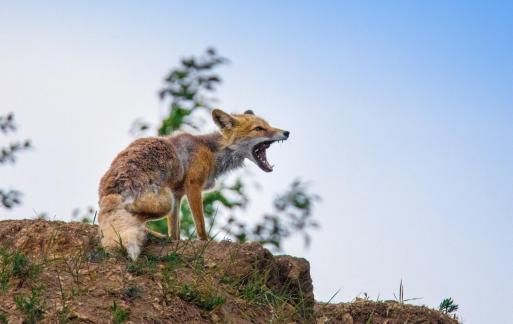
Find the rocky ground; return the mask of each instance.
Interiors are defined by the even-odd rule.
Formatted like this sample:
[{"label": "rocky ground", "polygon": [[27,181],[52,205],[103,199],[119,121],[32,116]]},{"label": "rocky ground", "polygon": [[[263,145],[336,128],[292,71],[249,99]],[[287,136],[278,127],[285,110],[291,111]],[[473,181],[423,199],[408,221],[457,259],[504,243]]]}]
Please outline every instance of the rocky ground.
[{"label": "rocky ground", "polygon": [[286,256],[275,256],[257,243],[206,242],[194,241],[169,242],[153,239],[148,242],[142,255],[137,262],[130,261],[121,253],[114,255],[108,254],[98,245],[97,226],[78,223],[51,222],[40,220],[0,221],[0,323],[58,323],[62,322],[81,323],[390,323],[459,323],[453,319],[429,308],[393,302],[375,302],[363,300],[340,304],[328,304],[315,302],[308,260]]}]

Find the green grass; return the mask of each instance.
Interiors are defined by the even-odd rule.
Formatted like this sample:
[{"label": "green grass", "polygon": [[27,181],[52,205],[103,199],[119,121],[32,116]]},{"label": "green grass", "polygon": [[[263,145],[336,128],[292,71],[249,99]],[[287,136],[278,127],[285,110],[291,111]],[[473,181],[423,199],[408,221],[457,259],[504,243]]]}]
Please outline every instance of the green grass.
[{"label": "green grass", "polygon": [[161,259],[165,264],[168,267],[176,268],[177,267],[182,264],[183,264],[183,260],[181,256],[181,255],[174,251],[167,254],[167,255],[162,257]]},{"label": "green grass", "polygon": [[280,304],[287,301],[291,297],[286,294],[276,291],[268,287],[267,283],[268,281],[269,271],[262,273],[255,271],[245,280],[243,280],[238,283],[238,290],[241,297],[256,304],[263,305],[268,305],[275,307]]},{"label": "green grass", "polygon": [[[269,287],[268,283],[269,279],[269,271],[263,272],[255,270],[249,277],[238,281],[233,285],[236,289],[240,297],[254,304],[269,307],[272,311],[273,317],[271,322],[294,322],[300,320],[309,319],[312,315],[312,310],[306,308],[304,296],[299,291],[299,294],[291,293],[287,284],[278,290]],[[231,282],[230,278],[221,277],[222,282]]]},{"label": "green grass", "polygon": [[138,298],[140,295],[140,289],[137,285],[131,284],[130,284],[122,290],[122,295],[125,299],[130,300],[132,300]]},{"label": "green grass", "polygon": [[129,310],[121,307],[117,305],[115,301],[114,301],[110,308],[112,316],[112,322],[116,324],[120,324],[123,323],[128,320],[130,314]]},{"label": "green grass", "polygon": [[440,303],[439,307],[439,311],[445,314],[449,314],[453,313],[457,311],[459,307],[459,305],[455,304],[454,300],[451,298],[446,298]]},{"label": "green grass", "polygon": [[109,254],[102,246],[98,244],[95,248],[94,250],[90,251],[87,255],[87,260],[90,262],[97,263],[101,262],[110,256],[109,255]]},{"label": "green grass", "polygon": [[213,291],[206,291],[200,289],[196,286],[185,283],[181,288],[178,295],[182,300],[193,303],[200,308],[205,310],[210,311],[221,305],[225,303],[225,299],[223,297],[219,296]]},{"label": "green grass", "polygon": [[173,254],[168,254],[165,265],[162,269],[161,273],[162,277],[162,291],[164,299],[169,300],[170,297],[177,296],[183,300],[191,303],[206,311],[210,311],[225,303],[225,299],[217,293],[217,289],[215,285],[215,279],[207,273],[198,273],[199,280],[191,283],[184,283],[177,279],[177,267],[181,265],[194,268],[191,264],[182,263],[182,259],[179,255]]},{"label": "green grass", "polygon": [[40,297],[44,287],[34,287],[31,291],[31,296],[26,296],[18,295],[14,296],[14,301],[17,309],[22,312],[25,316],[24,323],[32,324],[37,322],[42,319],[44,311],[43,310],[43,301]]},{"label": "green grass", "polygon": [[29,280],[34,278],[41,272],[41,266],[34,264],[24,253],[17,251],[10,251],[4,247],[0,247],[0,290],[5,292],[9,286],[9,282],[11,278],[17,278],[23,281]]},{"label": "green grass", "polygon": [[139,276],[150,273],[155,273],[157,270],[157,265],[159,261],[158,257],[147,255],[142,255],[135,261],[130,260],[127,265],[126,270],[130,273]]},{"label": "green grass", "polygon": [[0,324],[8,324],[8,319],[7,315],[3,314],[5,313],[0,312]]}]

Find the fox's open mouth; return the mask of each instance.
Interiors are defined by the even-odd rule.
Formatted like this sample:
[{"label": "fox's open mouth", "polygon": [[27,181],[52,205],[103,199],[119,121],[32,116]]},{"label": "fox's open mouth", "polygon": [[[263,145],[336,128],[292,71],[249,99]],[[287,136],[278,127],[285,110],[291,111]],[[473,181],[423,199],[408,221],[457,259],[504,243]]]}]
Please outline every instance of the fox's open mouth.
[{"label": "fox's open mouth", "polygon": [[268,149],[272,143],[277,142],[274,140],[272,141],[266,141],[258,144],[253,147],[252,153],[257,165],[263,170],[266,172],[272,172],[274,166],[269,164],[267,160],[266,153],[266,149]]}]

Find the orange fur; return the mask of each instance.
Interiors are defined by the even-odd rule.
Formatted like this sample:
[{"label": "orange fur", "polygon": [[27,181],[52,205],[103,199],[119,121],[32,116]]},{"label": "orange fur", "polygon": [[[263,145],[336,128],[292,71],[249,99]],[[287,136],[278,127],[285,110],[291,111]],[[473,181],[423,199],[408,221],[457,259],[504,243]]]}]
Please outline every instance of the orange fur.
[{"label": "orange fur", "polygon": [[[131,258],[137,258],[144,240],[144,224],[147,220],[167,217],[169,238],[180,239],[179,211],[182,197],[186,194],[192,212],[198,237],[206,241],[208,237],[205,227],[202,199],[202,191],[213,186],[216,178],[227,171],[240,167],[246,158],[256,161],[252,150],[258,145],[286,139],[289,133],[271,126],[264,120],[248,112],[240,115],[231,115],[217,109],[212,112],[213,119],[220,129],[220,133],[196,136],[184,134],[167,137],[155,137],[136,140],[117,156],[100,182],[100,206],[99,221],[103,247],[110,249],[123,244]],[[259,164],[265,171],[270,172],[266,165]]]}]

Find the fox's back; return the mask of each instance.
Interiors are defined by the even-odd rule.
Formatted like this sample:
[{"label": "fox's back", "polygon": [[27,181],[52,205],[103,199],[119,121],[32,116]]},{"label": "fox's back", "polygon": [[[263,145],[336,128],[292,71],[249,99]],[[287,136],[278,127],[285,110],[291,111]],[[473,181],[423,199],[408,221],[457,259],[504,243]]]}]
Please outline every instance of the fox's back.
[{"label": "fox's back", "polygon": [[[119,194],[125,198],[138,196],[148,190],[157,191],[164,185],[181,187],[184,177],[191,170],[191,165],[198,162],[207,164],[207,170],[214,167],[213,154],[218,148],[219,134],[214,134],[195,136],[185,133],[167,137],[151,137],[139,139],[133,142],[116,156],[108,170],[101,180],[99,194],[100,198],[110,194]],[[208,151],[208,154],[200,154]]]},{"label": "fox's back", "polygon": [[125,197],[131,196],[134,197],[139,195],[148,190],[156,190],[162,186],[170,177],[179,178],[183,177],[183,171],[177,155],[176,149],[169,138],[159,137],[140,138],[133,142],[116,156],[109,169],[102,178],[100,182],[99,194],[100,198],[110,194],[119,194]]}]

